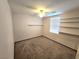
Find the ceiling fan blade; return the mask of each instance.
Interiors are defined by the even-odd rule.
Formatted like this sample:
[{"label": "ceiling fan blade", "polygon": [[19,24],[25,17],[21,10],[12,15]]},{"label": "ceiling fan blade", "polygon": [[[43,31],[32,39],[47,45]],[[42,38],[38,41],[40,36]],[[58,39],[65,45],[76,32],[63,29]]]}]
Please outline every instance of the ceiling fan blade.
[{"label": "ceiling fan blade", "polygon": [[34,7],[29,5],[25,5],[26,8],[33,9],[37,9]]}]

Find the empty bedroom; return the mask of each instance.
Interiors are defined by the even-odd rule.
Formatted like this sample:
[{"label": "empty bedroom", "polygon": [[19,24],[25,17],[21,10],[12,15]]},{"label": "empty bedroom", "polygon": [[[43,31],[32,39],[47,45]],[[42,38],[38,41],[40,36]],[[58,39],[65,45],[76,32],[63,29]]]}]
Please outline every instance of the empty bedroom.
[{"label": "empty bedroom", "polygon": [[0,59],[79,59],[79,0],[0,0]]}]

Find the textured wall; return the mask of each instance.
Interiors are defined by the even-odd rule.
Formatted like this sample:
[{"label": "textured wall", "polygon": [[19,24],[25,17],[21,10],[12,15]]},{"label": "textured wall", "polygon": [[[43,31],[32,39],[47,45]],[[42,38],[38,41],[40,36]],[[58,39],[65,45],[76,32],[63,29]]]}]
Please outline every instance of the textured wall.
[{"label": "textured wall", "polygon": [[[30,38],[34,37],[39,36],[42,34],[42,26],[39,25],[42,25],[42,20],[39,18],[34,17],[27,14],[13,14],[13,18],[14,30],[15,41],[18,41]],[[35,25],[35,26],[34,27],[34,25]]]},{"label": "textured wall", "polygon": [[[49,32],[49,22],[50,18],[44,18],[43,23],[44,24],[43,29],[43,35],[44,35],[50,38],[51,39],[56,41],[67,46],[77,50],[77,47],[79,42],[78,38],[79,40],[79,36],[74,36],[60,33],[59,35],[52,33]],[[60,14],[61,19],[70,18],[75,17],[79,17],[79,8],[76,9],[72,10],[71,10],[61,15]],[[62,30],[64,30],[63,27]],[[68,29],[67,31],[69,31]]]},{"label": "textured wall", "polygon": [[0,0],[0,59],[14,59],[14,55],[13,57],[14,53],[13,55],[14,51],[13,38],[12,24],[11,15],[9,6],[7,0]]}]

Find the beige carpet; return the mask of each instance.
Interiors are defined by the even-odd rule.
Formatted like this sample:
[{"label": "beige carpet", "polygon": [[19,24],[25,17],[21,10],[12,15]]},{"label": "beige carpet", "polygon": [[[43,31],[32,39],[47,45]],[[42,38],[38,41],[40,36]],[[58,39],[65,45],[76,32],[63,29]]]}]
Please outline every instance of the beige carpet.
[{"label": "beige carpet", "polygon": [[41,36],[41,37],[34,38],[29,40],[24,40],[26,41],[19,42],[15,44],[15,59],[75,59],[76,52],[75,51],[64,46],[57,43],[46,38]]}]

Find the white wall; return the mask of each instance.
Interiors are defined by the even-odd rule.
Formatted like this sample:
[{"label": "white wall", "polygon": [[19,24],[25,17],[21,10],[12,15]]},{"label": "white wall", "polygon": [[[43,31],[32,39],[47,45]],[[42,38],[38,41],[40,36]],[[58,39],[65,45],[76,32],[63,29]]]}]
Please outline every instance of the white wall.
[{"label": "white wall", "polygon": [[20,41],[26,39],[28,39],[34,37],[40,36],[42,33],[42,26],[28,26],[31,25],[42,25],[42,19],[41,19],[37,17],[26,14],[14,13],[13,15],[13,19],[14,29],[14,33],[15,41]]},{"label": "white wall", "polygon": [[31,25],[42,25],[42,19],[41,18],[36,16],[34,12],[33,14],[33,10],[25,7],[26,6],[21,5],[10,0],[9,1],[9,3],[11,7],[13,17],[13,21],[14,33],[14,37],[15,41],[19,41],[27,39],[34,37],[40,36],[42,33],[42,26],[28,26]]},{"label": "white wall", "polygon": [[14,55],[13,57],[14,53],[13,55],[14,51],[13,38],[12,24],[11,15],[9,6],[7,0],[0,0],[0,59],[14,59]]},{"label": "white wall", "polygon": [[[43,35],[48,37],[49,38],[58,42],[69,47],[74,49],[77,50],[77,47],[79,42],[78,38],[79,40],[79,36],[74,36],[60,33],[59,35],[52,33],[49,32],[49,25],[50,17],[48,18],[44,18],[43,21],[44,21],[43,24],[44,24],[43,29]],[[73,10],[71,10],[61,15],[60,17],[65,19],[66,18],[79,17],[79,8]],[[78,24],[78,26],[79,26],[79,25]],[[62,30],[63,30],[63,29],[62,28]]]}]

